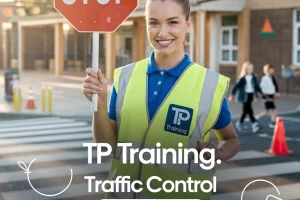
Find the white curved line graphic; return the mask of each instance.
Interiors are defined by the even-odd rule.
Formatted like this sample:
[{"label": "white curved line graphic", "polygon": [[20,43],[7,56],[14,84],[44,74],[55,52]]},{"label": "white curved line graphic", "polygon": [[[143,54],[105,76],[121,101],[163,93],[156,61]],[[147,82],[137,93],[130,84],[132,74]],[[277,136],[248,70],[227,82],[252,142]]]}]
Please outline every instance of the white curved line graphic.
[{"label": "white curved line graphic", "polygon": [[[246,189],[249,185],[255,182],[266,182],[270,184],[275,188],[279,195],[280,195],[280,193],[278,189],[272,182],[262,179],[259,179],[252,181],[246,185],[242,192],[241,196],[241,200],[243,200],[243,196]],[[270,195],[267,197],[268,198]]]},{"label": "white curved line graphic", "polygon": [[33,187],[30,180],[29,175],[31,172],[29,171],[30,169],[31,164],[37,159],[33,159],[30,163],[28,167],[27,167],[25,163],[21,161],[18,161],[18,163],[19,167],[23,169],[27,175],[27,178],[30,185],[35,192],[43,196],[51,197],[53,196],[57,196],[61,194],[66,191],[69,187],[72,181],[73,176],[73,172],[71,168],[70,170],[71,172],[71,176],[70,181],[66,188],[60,192],[55,194],[45,194],[38,191]]}]

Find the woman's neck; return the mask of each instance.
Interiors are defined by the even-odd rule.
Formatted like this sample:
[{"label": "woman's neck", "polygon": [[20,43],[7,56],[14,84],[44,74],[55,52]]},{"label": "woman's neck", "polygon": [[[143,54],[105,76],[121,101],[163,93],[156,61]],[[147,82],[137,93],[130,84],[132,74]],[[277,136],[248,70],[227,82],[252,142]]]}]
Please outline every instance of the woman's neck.
[{"label": "woman's neck", "polygon": [[174,52],[174,53],[167,56],[162,55],[155,52],[154,57],[154,59],[155,63],[160,70],[167,70],[172,68],[178,65],[184,58],[184,53],[183,51],[181,52]]}]

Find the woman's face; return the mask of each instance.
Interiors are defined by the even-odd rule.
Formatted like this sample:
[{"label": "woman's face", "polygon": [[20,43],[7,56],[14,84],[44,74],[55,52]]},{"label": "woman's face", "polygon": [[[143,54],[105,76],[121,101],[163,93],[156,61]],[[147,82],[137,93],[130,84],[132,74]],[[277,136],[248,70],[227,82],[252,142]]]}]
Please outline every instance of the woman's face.
[{"label": "woman's face", "polygon": [[159,0],[152,0],[147,3],[146,14],[147,27],[148,39],[151,45],[157,53],[167,56],[175,52],[180,51],[184,52],[184,43],[187,32],[188,33],[190,25],[190,18],[187,22],[182,6],[174,1],[170,0],[163,1]]},{"label": "woman's face", "polygon": [[247,65],[246,70],[246,74],[252,74],[253,72],[253,66],[254,65],[251,64]]}]

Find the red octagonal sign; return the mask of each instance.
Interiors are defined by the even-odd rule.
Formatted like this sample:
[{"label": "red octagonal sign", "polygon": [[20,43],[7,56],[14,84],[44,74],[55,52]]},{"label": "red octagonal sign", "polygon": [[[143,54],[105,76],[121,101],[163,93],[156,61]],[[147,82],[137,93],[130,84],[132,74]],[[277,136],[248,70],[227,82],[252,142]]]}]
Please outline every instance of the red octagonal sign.
[{"label": "red octagonal sign", "polygon": [[54,5],[55,9],[63,15],[74,27],[77,31],[82,32],[114,32],[129,16],[136,9],[138,5],[138,0],[54,0]]}]

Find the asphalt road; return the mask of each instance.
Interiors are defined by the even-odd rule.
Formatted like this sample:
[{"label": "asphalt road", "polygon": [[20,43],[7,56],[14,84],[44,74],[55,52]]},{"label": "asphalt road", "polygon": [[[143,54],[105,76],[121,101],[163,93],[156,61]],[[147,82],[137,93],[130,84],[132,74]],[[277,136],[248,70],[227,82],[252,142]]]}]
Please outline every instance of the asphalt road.
[{"label": "asphalt road", "polygon": [[[96,175],[98,180],[102,180],[106,178],[110,169],[109,165],[110,161],[108,158],[102,165],[93,164],[87,165],[86,149],[81,147],[83,142],[93,142],[90,130],[90,123],[91,118],[49,118],[43,119],[36,116],[21,116],[23,121],[11,121],[17,119],[17,116],[10,119],[9,116],[0,116],[0,191],[1,195],[0,200],[37,200],[52,199],[77,200],[81,199],[90,200],[98,199],[102,197],[102,193],[96,194],[87,192],[87,180],[83,180],[85,175]],[[287,116],[283,116],[288,148],[295,152],[287,156],[275,156],[264,153],[270,148],[274,129],[268,128],[268,118],[264,119],[260,122],[263,128],[257,133],[252,133],[249,129],[248,131],[238,132],[241,148],[239,154],[231,160],[224,162],[216,167],[217,187],[217,192],[213,196],[212,200],[226,199],[231,200],[236,200],[240,199],[241,192],[247,184],[256,179],[262,179],[270,181],[277,186],[281,194],[282,199],[300,199],[300,133],[300,113]],[[32,184],[46,193],[52,193],[61,191],[66,185],[70,178],[70,167],[74,172],[73,182],[67,192],[57,197],[44,197],[34,192],[29,184],[23,171],[17,164],[17,161],[23,161],[28,165],[33,158],[37,159],[33,165],[32,170]],[[242,200],[254,200],[265,199],[266,195],[272,192],[275,196],[277,191],[265,182],[261,182],[250,185],[245,194],[249,195]]]},{"label": "asphalt road", "polygon": [[[241,192],[248,183],[257,179],[263,179],[271,182],[277,186],[281,192],[283,192],[286,198],[282,199],[300,199],[299,189],[298,189],[300,181],[300,170],[297,170],[300,166],[300,113],[294,113],[296,114],[282,116],[285,131],[286,141],[289,150],[293,151],[291,155],[279,156],[271,155],[268,157],[265,151],[271,148],[272,141],[274,132],[274,128],[268,128],[269,118],[265,117],[259,122],[262,128],[259,132],[254,133],[249,129],[241,132],[237,131],[240,142],[241,152],[254,150],[261,153],[261,155],[256,157],[257,158],[246,155],[244,159],[230,161],[226,161],[217,168],[226,171],[218,177],[224,179],[223,175],[230,180],[230,176],[234,176],[240,178],[239,180],[231,180],[220,182],[218,185],[218,191],[216,196],[216,200],[221,199],[240,199]],[[257,182],[251,185],[247,189],[252,190],[245,199],[264,199],[272,188],[270,190],[270,184],[265,182]],[[236,196],[223,196],[229,193],[227,192],[234,192]],[[246,122],[247,126],[250,128],[252,123]],[[239,171],[241,168],[248,170]],[[259,174],[256,177],[255,174]],[[235,123],[236,120],[232,121]]]}]

